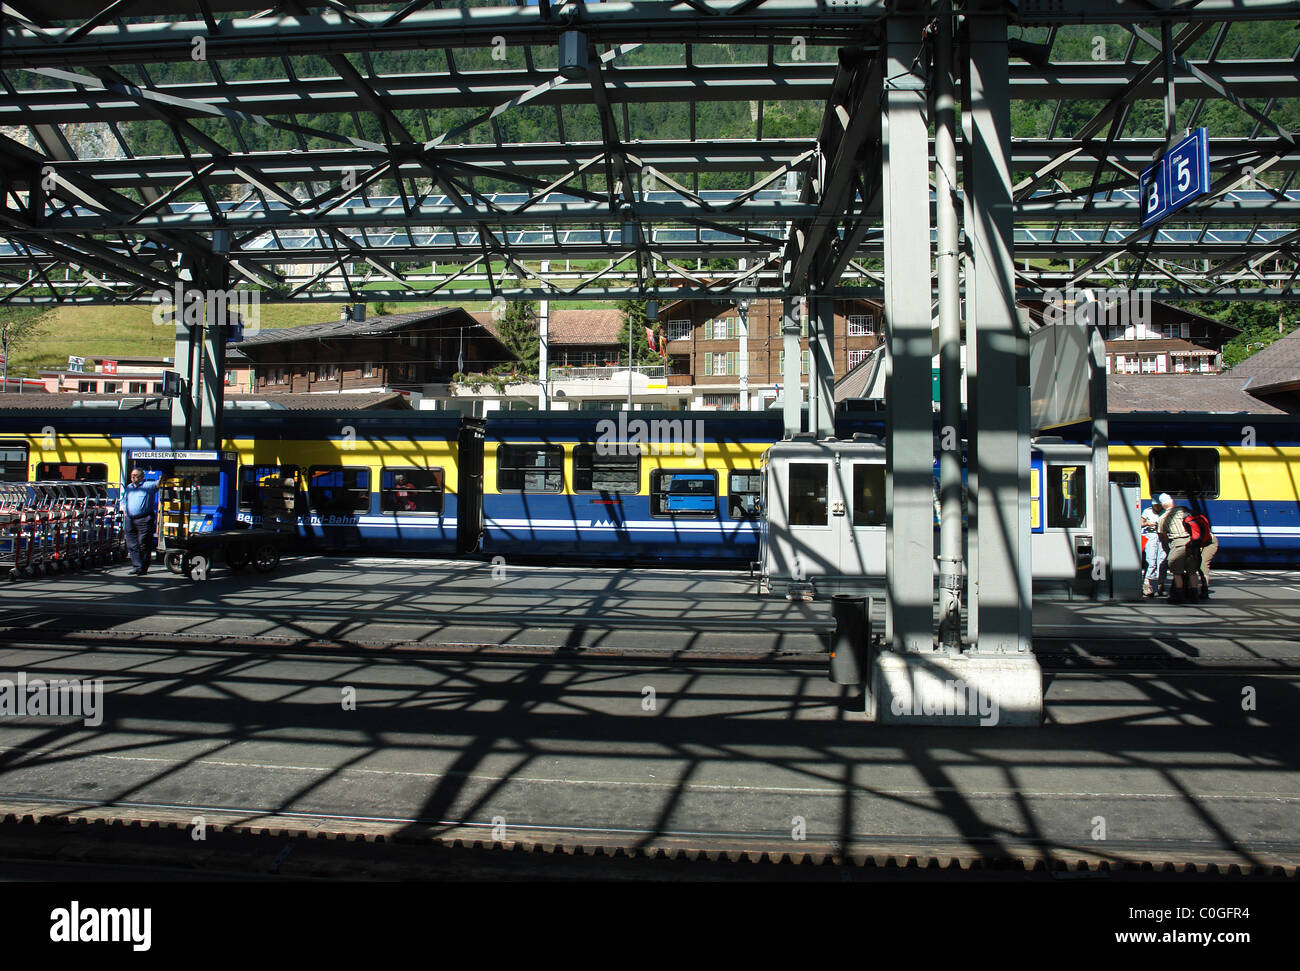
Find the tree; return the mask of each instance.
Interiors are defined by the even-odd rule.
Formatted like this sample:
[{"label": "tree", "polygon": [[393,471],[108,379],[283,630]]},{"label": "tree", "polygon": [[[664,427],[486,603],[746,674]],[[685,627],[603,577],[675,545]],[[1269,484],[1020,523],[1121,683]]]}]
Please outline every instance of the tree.
[{"label": "tree", "polygon": [[632,339],[634,365],[664,365],[667,356],[650,349],[645,330],[647,323],[646,306],[645,301],[629,300],[619,302],[619,308],[623,315],[624,321],[619,333],[620,361],[626,361],[629,323],[633,328]]},{"label": "tree", "polygon": [[521,370],[532,378],[538,375],[540,352],[540,340],[535,305],[532,301],[510,303],[496,324],[496,332],[513,356],[513,360],[499,365],[493,370],[499,373],[510,373]]},{"label": "tree", "polygon": [[29,306],[9,307],[0,309],[0,350],[4,355],[3,376],[7,385],[9,359],[12,352],[40,334],[42,320],[48,308]]},{"label": "tree", "polygon": [[1199,301],[1186,304],[1190,309],[1239,329],[1240,333],[1223,345],[1223,363],[1226,368],[1231,368],[1296,328],[1300,319],[1289,316],[1284,304],[1264,301]]}]

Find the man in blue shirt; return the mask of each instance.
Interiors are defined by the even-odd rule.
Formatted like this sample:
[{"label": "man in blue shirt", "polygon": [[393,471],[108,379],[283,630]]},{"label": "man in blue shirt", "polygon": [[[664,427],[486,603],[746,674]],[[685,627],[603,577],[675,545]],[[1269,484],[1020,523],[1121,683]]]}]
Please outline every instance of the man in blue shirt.
[{"label": "man in blue shirt", "polygon": [[146,482],[143,470],[134,467],[130,474],[130,480],[123,489],[121,502],[124,515],[124,535],[129,556],[135,568],[131,571],[131,575],[139,576],[147,573],[155,540],[154,536],[156,521],[157,481]]}]

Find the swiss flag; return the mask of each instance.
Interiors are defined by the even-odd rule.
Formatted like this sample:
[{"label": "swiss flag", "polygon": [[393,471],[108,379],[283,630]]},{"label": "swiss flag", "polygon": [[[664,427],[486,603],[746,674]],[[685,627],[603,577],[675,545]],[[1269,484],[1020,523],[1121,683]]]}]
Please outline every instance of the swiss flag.
[{"label": "swiss flag", "polygon": [[644,327],[649,348],[653,351],[658,352],[656,341],[655,333],[649,325]]},{"label": "swiss flag", "polygon": [[114,360],[103,360],[101,363],[103,373],[112,374],[116,374],[118,362]]}]

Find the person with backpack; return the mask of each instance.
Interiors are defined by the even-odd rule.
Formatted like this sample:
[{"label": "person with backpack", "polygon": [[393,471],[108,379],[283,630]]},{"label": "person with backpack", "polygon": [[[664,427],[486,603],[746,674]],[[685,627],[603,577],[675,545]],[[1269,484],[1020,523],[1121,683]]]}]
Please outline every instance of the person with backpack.
[{"label": "person with backpack", "polygon": [[1194,514],[1185,506],[1174,506],[1172,498],[1165,492],[1158,497],[1167,511],[1161,516],[1157,529],[1157,534],[1167,550],[1167,562],[1172,585],[1169,599],[1171,603],[1189,603],[1199,600],[1198,578],[1199,562],[1199,546],[1192,539],[1187,520]]},{"label": "person with backpack", "polygon": [[1188,518],[1187,522],[1189,533],[1198,546],[1200,600],[1208,600],[1210,592],[1209,587],[1210,565],[1219,548],[1218,540],[1213,533],[1212,524],[1205,512],[1197,512]]}]

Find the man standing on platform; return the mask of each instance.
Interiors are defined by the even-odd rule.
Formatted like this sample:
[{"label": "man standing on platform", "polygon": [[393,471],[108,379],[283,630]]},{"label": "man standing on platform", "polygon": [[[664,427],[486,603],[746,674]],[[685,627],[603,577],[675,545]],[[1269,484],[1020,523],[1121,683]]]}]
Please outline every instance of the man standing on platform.
[{"label": "man standing on platform", "polygon": [[1156,533],[1161,514],[1165,510],[1160,497],[1153,497],[1151,505],[1142,512],[1141,517],[1142,530],[1146,540],[1143,550],[1145,565],[1143,588],[1144,597],[1164,596],[1164,585],[1166,570],[1166,552]]},{"label": "man standing on platform", "polygon": [[130,480],[123,489],[121,502],[124,515],[124,534],[128,552],[134,568],[129,575],[139,576],[147,573],[155,540],[156,508],[158,493],[158,481],[146,482],[143,470],[137,467],[131,470]]}]

